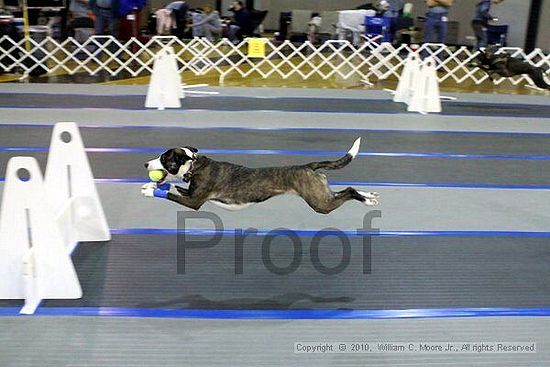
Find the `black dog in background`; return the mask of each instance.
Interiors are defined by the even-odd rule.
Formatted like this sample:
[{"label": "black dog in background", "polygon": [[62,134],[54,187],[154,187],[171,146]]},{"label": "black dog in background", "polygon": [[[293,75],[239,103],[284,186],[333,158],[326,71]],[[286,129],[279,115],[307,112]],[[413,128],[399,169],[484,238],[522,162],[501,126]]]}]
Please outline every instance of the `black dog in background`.
[{"label": "black dog in background", "polygon": [[537,87],[550,90],[550,85],[545,81],[544,76],[545,73],[542,67],[537,67],[524,60],[513,57],[505,53],[497,53],[499,49],[497,46],[488,46],[485,51],[480,53],[477,57],[478,63],[471,64],[470,66],[479,68],[488,74],[491,81],[493,81],[492,74],[497,74],[503,77],[509,77],[526,74],[531,78]]}]

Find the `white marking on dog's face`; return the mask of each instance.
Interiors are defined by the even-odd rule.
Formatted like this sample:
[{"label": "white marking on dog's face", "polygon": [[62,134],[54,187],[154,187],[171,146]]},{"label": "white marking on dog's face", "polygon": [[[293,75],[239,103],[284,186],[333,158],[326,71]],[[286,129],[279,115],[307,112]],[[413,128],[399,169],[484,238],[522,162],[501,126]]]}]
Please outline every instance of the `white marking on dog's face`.
[{"label": "white marking on dog's face", "polygon": [[151,160],[146,163],[148,172],[149,171],[160,170],[164,170],[164,168],[160,160],[160,155],[158,158]]},{"label": "white marking on dog's face", "polygon": [[186,147],[181,147],[181,148],[190,159],[196,159],[197,154],[191,151],[191,150]]}]

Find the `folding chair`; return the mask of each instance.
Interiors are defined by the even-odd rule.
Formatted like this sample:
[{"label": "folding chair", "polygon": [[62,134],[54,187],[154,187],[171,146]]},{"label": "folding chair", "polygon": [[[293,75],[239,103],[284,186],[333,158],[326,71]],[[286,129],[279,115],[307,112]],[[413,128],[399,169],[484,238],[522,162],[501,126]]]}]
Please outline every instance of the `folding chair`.
[{"label": "folding chair", "polygon": [[365,34],[367,38],[371,38],[379,36],[382,36],[382,42],[391,42],[391,30],[390,32],[391,24],[391,18],[387,17],[375,16],[366,16],[364,26],[365,24]]},{"label": "folding chair", "polygon": [[354,45],[358,45],[360,40],[360,36],[364,33],[364,19],[370,12],[369,10],[359,9],[354,10],[346,10],[338,11],[338,16],[337,31],[340,40],[348,39],[348,36],[351,32],[353,43]]},{"label": "folding chair", "polygon": [[499,44],[502,46],[507,46],[508,25],[488,25],[487,27],[488,45],[495,44]]}]

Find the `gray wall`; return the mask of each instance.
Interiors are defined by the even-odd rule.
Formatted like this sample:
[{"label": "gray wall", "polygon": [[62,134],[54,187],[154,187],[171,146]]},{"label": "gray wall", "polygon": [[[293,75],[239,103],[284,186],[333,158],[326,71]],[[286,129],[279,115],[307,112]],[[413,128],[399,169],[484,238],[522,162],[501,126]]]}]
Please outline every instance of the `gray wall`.
[{"label": "gray wall", "polygon": [[509,46],[518,47],[524,47],[528,25],[530,5],[530,1],[524,0],[506,0],[499,5],[494,7],[494,15],[499,17],[499,21],[498,24],[506,24],[510,26],[508,38]]},{"label": "gray wall", "polygon": [[[499,5],[492,5],[491,14],[499,18],[498,24],[509,25],[508,45],[514,47],[524,47],[526,33],[529,14],[529,0],[505,0]],[[475,6],[479,0],[455,0],[455,4],[450,9],[449,17],[451,21],[457,21],[460,23],[459,34],[459,40],[465,42],[465,36],[474,36],[470,23],[475,11]],[[416,15],[421,15],[425,13],[425,9],[424,0],[413,0]]]},{"label": "gray wall", "polygon": [[544,0],[542,7],[542,11],[540,15],[539,22],[538,35],[537,40],[536,47],[550,52],[550,0]]},{"label": "gray wall", "polygon": [[[265,29],[277,29],[279,14],[282,11],[289,11],[293,9],[310,9],[313,11],[351,9],[370,1],[364,0],[360,1],[348,0],[322,0],[318,1],[310,0],[256,0],[255,4],[256,9],[268,9],[269,13],[264,24]],[[529,13],[529,0],[505,0],[502,4],[493,7],[492,13],[500,19],[499,24],[508,24],[510,29],[508,40],[510,46],[524,47],[525,37]],[[456,21],[460,22],[459,34],[459,40],[465,43],[465,37],[473,34],[470,23],[474,13],[475,5],[478,0],[455,0],[455,4],[451,9],[449,17],[451,21]],[[424,0],[410,0],[414,5],[414,15],[416,16],[425,14],[425,4]],[[546,20],[550,14],[550,0],[546,0],[544,5],[546,10]],[[548,22],[540,27],[544,27],[546,34],[548,34],[550,25]],[[539,36],[539,43],[545,37]],[[548,39],[543,40],[548,43]]]}]

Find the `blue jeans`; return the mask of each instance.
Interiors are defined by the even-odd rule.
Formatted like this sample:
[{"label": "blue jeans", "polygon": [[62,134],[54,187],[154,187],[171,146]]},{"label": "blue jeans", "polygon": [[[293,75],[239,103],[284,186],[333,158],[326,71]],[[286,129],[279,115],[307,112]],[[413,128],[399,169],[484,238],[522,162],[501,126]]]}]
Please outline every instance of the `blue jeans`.
[{"label": "blue jeans", "polygon": [[473,22],[472,20],[472,27],[474,31],[477,41],[476,48],[478,49],[486,47],[488,43],[487,25],[482,22],[474,20]]},{"label": "blue jeans", "polygon": [[118,35],[118,19],[114,17],[111,9],[98,8],[95,14],[96,15],[95,26],[95,35],[111,35],[115,37],[119,36]]},{"label": "blue jeans", "polygon": [[239,30],[240,32],[240,27],[232,24],[228,26],[228,37],[231,42],[236,43],[240,41],[240,39],[238,35]]},{"label": "blue jeans", "polygon": [[[439,14],[427,12],[424,30],[424,43],[434,43],[432,42],[440,43],[444,43],[446,38],[447,33],[448,25],[447,19],[448,15],[447,13]],[[434,33],[437,33],[437,37],[434,41]]]}]

